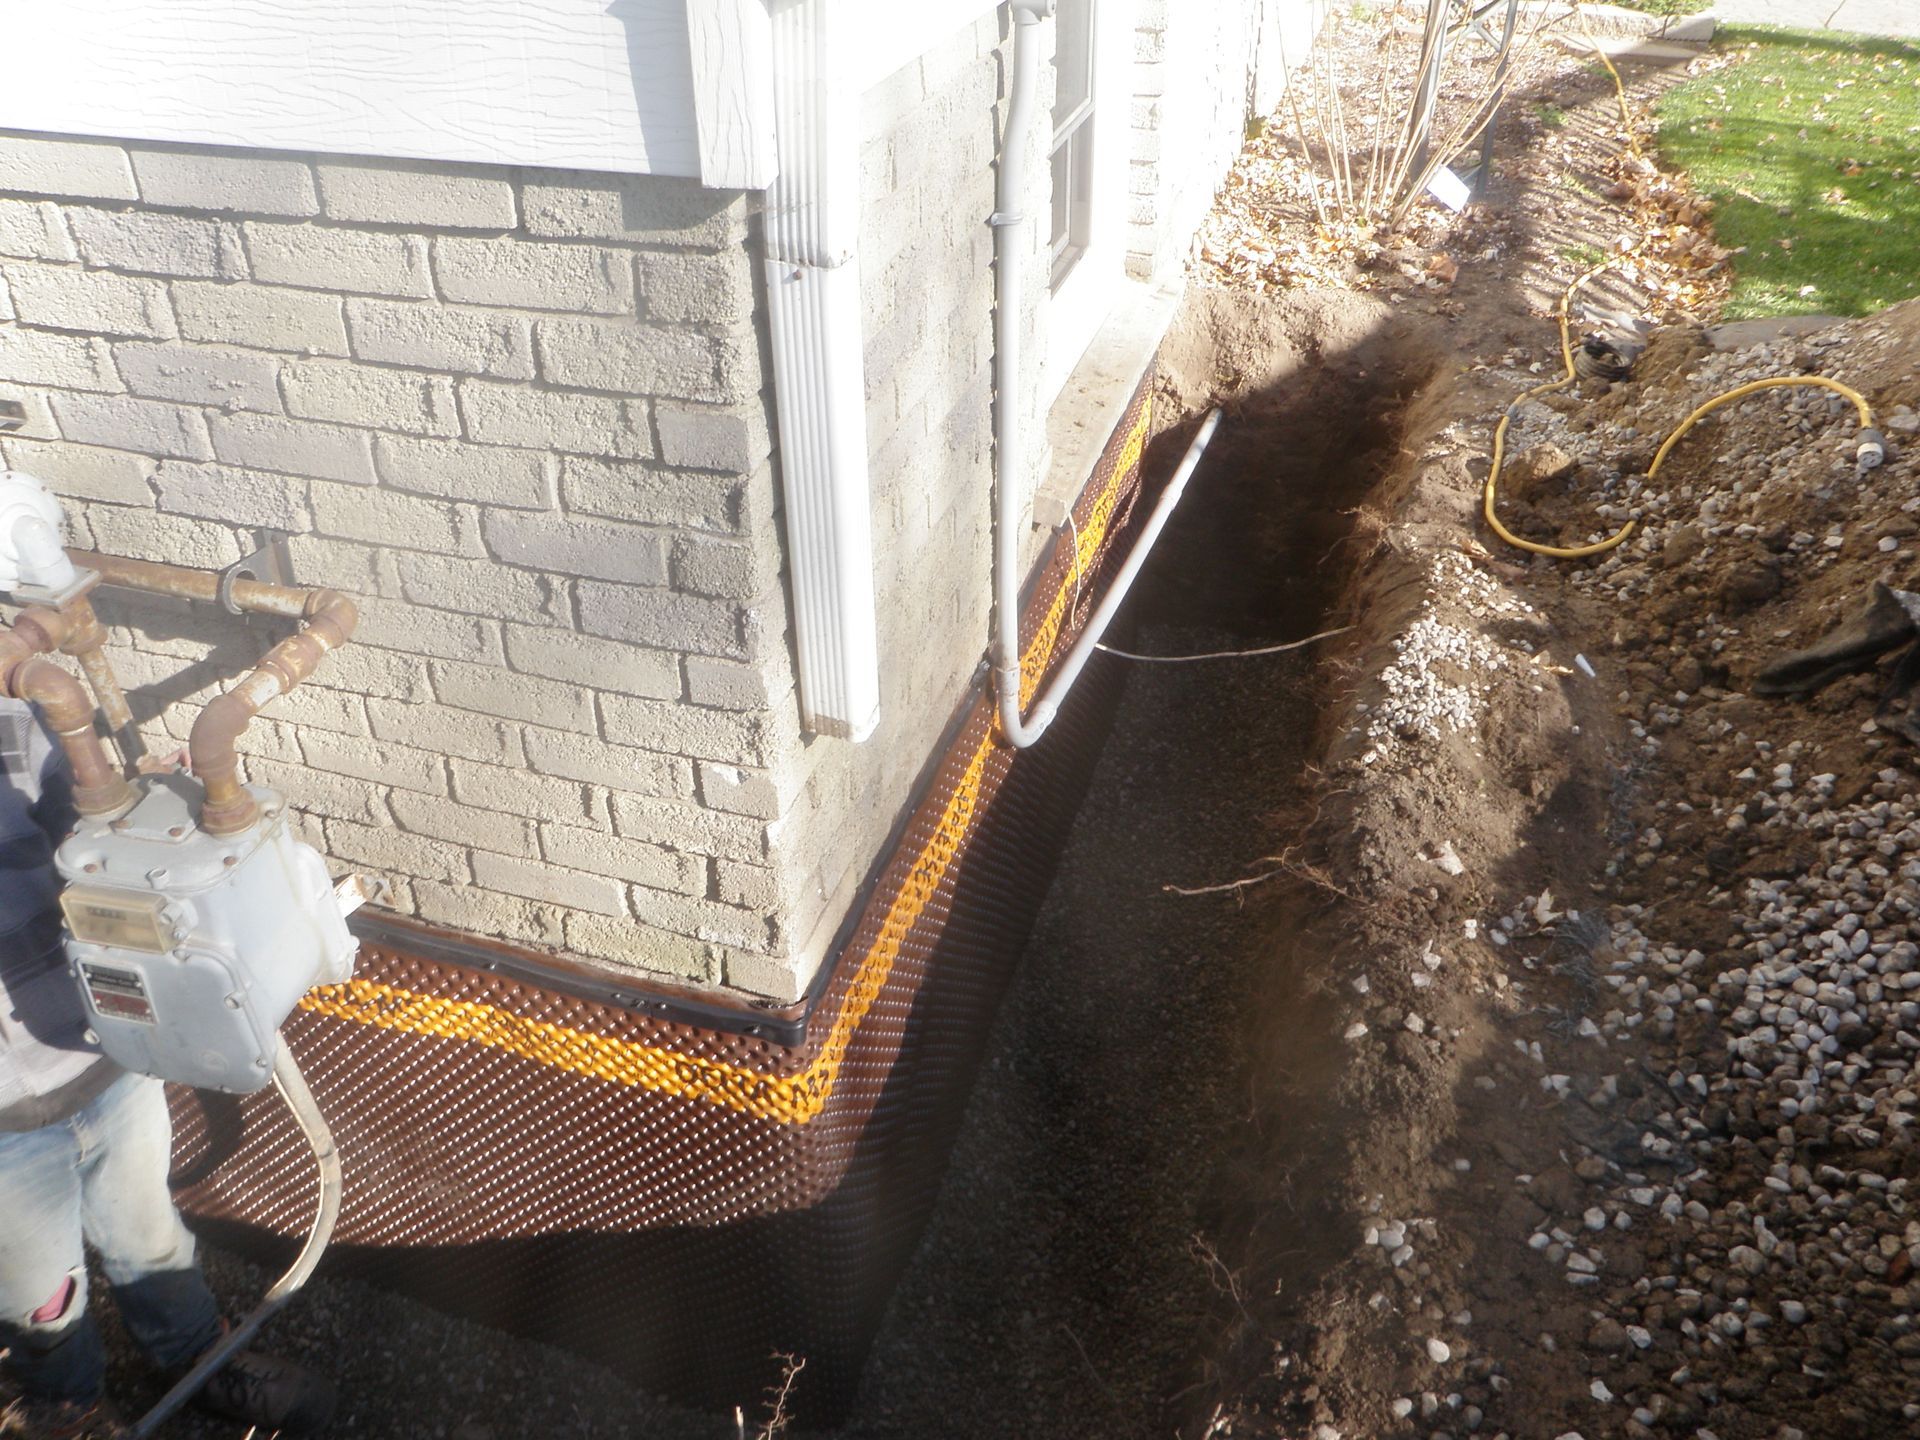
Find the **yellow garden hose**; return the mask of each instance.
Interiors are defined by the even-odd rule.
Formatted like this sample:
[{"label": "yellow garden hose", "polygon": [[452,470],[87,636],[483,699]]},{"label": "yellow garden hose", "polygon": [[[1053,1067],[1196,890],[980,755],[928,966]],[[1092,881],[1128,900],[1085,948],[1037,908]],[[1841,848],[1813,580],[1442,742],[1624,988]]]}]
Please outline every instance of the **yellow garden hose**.
[{"label": "yellow garden hose", "polygon": [[1608,261],[1587,271],[1575,279],[1562,294],[1558,307],[1561,347],[1565,374],[1558,379],[1528,389],[1508,404],[1496,427],[1493,438],[1492,459],[1483,491],[1483,515],[1490,529],[1506,543],[1529,552],[1562,559],[1577,559],[1605,552],[1621,544],[1634,529],[1635,522],[1630,520],[1609,538],[1588,545],[1571,547],[1549,546],[1520,537],[1505,527],[1496,514],[1497,485],[1503,462],[1506,432],[1514,412],[1521,403],[1538,395],[1565,388],[1577,379],[1571,348],[1569,311],[1572,295],[1586,282],[1609,267],[1614,262]]},{"label": "yellow garden hose", "polygon": [[[1515,408],[1530,398],[1567,387],[1577,379],[1570,337],[1570,304],[1577,289],[1615,262],[1608,260],[1578,276],[1563,293],[1557,310],[1564,371],[1563,377],[1528,389],[1509,403],[1495,428],[1491,461],[1483,492],[1483,515],[1490,529],[1505,543],[1528,552],[1559,559],[1580,559],[1607,552],[1625,542],[1637,524],[1631,518],[1614,534],[1591,544],[1567,547],[1546,545],[1517,536],[1502,523],[1496,512],[1497,486],[1503,463],[1506,433]],[[1874,427],[1871,409],[1862,394],[1840,382],[1820,375],[1763,378],[1720,393],[1696,408],[1664,440],[1646,474],[1650,482],[1676,444],[1699,420],[1719,406],[1764,389],[1791,386],[1821,387],[1842,395],[1854,404],[1861,428],[1855,456],[1859,475],[1883,462],[1885,441]],[[1641,153],[1621,77],[1602,48],[1588,35],[1588,41],[1615,83],[1627,143],[1637,157]]]}]

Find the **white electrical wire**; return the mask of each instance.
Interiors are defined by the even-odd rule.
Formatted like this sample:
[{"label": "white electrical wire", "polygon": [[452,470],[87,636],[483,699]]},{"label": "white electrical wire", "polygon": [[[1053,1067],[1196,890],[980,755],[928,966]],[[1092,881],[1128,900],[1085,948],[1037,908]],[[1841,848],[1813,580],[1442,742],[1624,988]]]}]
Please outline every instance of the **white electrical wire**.
[{"label": "white electrical wire", "polygon": [[1270,646],[1248,649],[1210,652],[1172,656],[1144,655],[1117,649],[1104,643],[1096,645],[1095,649],[1119,658],[1148,663],[1186,663],[1208,660],[1264,656],[1303,648],[1320,640],[1346,633],[1356,627],[1349,625],[1317,633],[1300,640]]}]

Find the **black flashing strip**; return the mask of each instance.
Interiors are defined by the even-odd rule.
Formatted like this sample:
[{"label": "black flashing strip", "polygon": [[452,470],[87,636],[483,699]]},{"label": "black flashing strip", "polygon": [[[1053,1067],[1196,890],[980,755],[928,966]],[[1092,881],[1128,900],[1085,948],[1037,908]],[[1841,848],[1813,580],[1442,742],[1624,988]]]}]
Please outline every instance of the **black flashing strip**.
[{"label": "black flashing strip", "polygon": [[365,907],[349,918],[349,929],[365,943],[434,962],[507,977],[576,998],[640,1014],[657,1021],[768,1040],[789,1049],[804,1046],[811,1017],[835,966],[823,966],[807,997],[798,1006],[765,1011],[681,993],[656,990],[651,984],[625,983],[611,973],[597,979],[576,962],[544,964],[538,956],[425,928]]}]

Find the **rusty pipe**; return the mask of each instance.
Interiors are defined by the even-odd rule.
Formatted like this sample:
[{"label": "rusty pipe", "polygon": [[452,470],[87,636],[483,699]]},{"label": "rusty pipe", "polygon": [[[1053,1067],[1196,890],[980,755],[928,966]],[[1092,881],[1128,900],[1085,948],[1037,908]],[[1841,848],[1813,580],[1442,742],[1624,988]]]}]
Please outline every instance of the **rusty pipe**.
[{"label": "rusty pipe", "polygon": [[[67,553],[75,565],[97,572],[105,584],[156,594],[209,602],[222,601],[221,577],[216,573],[160,562],[143,560],[71,548]],[[230,581],[227,597],[242,611],[304,619],[313,590],[241,577]]]},{"label": "rusty pipe", "polygon": [[59,648],[78,661],[114,739],[127,765],[136,766],[146,752],[126,697],[105,650],[107,633],[88,598],[83,593],[60,607],[60,612],[70,623],[70,632]]},{"label": "rusty pipe", "polygon": [[357,609],[348,596],[326,589],[301,592],[303,628],[272,646],[249,676],[205,706],[189,731],[189,748],[192,770],[206,788],[200,825],[212,835],[236,834],[257,819],[258,805],[239,779],[237,741],[257,712],[276,696],[289,692],[311,675],[326,654],[348,643],[357,622]]},{"label": "rusty pipe", "polygon": [[24,612],[7,631],[0,632],[0,689],[9,696],[38,704],[61,745],[73,774],[75,807],[82,815],[114,814],[128,807],[135,796],[125,777],[112,765],[94,729],[94,708],[79,680],[44,656],[59,645],[70,627],[60,614],[35,608]]}]

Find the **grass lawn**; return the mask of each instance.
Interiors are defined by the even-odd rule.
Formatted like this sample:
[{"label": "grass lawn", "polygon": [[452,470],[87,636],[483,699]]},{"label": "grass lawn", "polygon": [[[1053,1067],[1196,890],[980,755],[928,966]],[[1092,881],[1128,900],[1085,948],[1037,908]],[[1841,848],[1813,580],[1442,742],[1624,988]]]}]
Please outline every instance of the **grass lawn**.
[{"label": "grass lawn", "polygon": [[1606,0],[1606,2],[1622,8],[1668,17],[1691,15],[1708,9],[1713,0]]},{"label": "grass lawn", "polygon": [[1669,91],[1658,107],[1658,142],[1663,161],[1688,173],[1696,187],[1716,201],[1714,228],[1719,244],[1736,249],[1727,318],[1810,313],[1860,315],[1920,294],[1920,46],[1866,37],[1754,27],[1722,27],[1715,44],[1736,54],[1738,62]]}]

